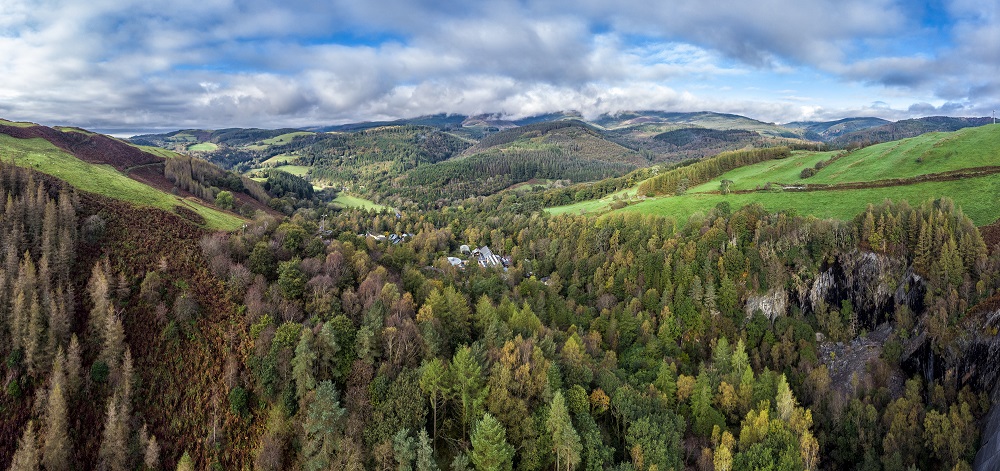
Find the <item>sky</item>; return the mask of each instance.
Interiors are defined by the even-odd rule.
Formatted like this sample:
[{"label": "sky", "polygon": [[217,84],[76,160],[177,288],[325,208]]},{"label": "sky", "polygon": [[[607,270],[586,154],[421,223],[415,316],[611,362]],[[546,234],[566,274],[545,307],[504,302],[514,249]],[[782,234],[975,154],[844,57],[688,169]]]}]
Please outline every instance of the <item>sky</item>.
[{"label": "sky", "polygon": [[893,120],[931,115],[989,116],[1000,102],[1000,2],[977,0],[544,0],[281,0],[171,0],[4,0],[0,13],[0,118],[109,131],[237,127],[300,127],[413,117],[437,113],[498,113],[514,118],[572,109],[588,117],[625,110],[708,111],[735,113],[770,122],[836,119],[853,116],[875,116]]}]

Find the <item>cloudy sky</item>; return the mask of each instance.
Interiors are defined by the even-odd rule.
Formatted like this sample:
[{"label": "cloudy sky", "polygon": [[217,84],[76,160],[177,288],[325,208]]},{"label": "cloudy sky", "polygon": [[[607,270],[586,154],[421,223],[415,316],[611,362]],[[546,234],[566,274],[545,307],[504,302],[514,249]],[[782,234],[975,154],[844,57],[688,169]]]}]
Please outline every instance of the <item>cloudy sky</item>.
[{"label": "cloudy sky", "polygon": [[559,110],[577,110],[588,116],[621,110],[718,111],[742,114],[767,121],[821,120],[864,115],[894,119],[930,115],[988,116],[1000,102],[1000,8],[997,1],[969,0],[543,0],[294,0],[272,1],[248,0],[3,0],[0,18],[0,117],[105,130],[242,126],[271,127],[317,125],[415,116],[441,112],[471,114],[498,112],[517,117]]}]

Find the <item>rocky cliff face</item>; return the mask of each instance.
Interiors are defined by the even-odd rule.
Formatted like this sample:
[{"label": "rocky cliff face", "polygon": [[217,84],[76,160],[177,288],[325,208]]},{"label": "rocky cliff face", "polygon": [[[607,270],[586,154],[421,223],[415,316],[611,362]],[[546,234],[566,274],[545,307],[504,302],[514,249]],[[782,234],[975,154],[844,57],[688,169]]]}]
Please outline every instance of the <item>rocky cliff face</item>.
[{"label": "rocky cliff face", "polygon": [[838,256],[813,281],[810,287],[799,291],[799,305],[804,310],[813,311],[822,303],[828,306],[840,306],[843,301],[850,300],[862,326],[872,330],[879,324],[889,319],[896,305],[905,303],[915,312],[921,312],[925,287],[924,280],[907,265],[905,260],[876,253],[855,250]]}]

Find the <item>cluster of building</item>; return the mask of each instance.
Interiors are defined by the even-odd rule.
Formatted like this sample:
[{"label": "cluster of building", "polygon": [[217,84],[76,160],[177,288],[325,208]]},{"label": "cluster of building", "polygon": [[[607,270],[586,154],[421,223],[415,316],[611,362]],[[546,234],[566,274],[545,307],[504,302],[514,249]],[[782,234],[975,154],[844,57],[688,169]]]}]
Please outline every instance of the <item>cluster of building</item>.
[{"label": "cluster of building", "polygon": [[394,233],[387,236],[382,234],[375,234],[367,233],[365,234],[359,234],[358,237],[365,237],[372,238],[378,242],[383,242],[388,241],[393,244],[398,244],[403,242],[413,237],[413,234],[409,233],[396,234]]},{"label": "cluster of building", "polygon": [[[483,268],[497,267],[500,266],[506,269],[511,265],[513,259],[509,256],[497,256],[488,246],[472,249],[467,245],[460,246],[460,253],[469,257],[469,260],[474,260]],[[451,265],[460,268],[465,268],[467,261],[458,257],[449,256],[447,259]]]}]

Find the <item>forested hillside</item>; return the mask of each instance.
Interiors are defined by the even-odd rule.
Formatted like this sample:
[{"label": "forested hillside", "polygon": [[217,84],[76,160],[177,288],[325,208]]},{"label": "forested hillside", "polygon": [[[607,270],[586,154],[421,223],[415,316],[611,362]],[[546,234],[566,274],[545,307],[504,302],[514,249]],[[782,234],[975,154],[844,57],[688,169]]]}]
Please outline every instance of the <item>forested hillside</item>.
[{"label": "forested hillside", "polygon": [[862,146],[903,139],[931,132],[948,132],[970,127],[982,126],[993,122],[988,118],[956,118],[939,116],[904,120],[852,132],[837,136],[830,141],[832,145],[839,148]]}]

